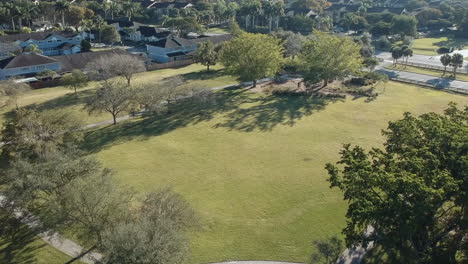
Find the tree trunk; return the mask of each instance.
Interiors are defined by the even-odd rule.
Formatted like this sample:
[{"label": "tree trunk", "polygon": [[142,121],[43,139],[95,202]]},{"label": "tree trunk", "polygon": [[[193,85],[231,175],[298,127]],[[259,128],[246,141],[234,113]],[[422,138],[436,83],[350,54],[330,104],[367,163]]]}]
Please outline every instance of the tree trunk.
[{"label": "tree trunk", "polygon": [[323,87],[326,87],[327,86],[329,82],[328,79],[325,79],[324,82]]},{"label": "tree trunk", "polygon": [[16,31],[14,30],[16,30],[14,19],[12,16],[11,20],[12,26],[12,30]]},{"label": "tree trunk", "polygon": [[62,27],[65,28],[65,16],[63,11],[62,14]]},{"label": "tree trunk", "polygon": [[207,68],[208,73],[210,70],[210,65],[208,63]]},{"label": "tree trunk", "polygon": [[117,123],[116,116],[117,115],[112,113],[113,119],[113,125],[116,125]]},{"label": "tree trunk", "polygon": [[248,29],[249,23],[249,17],[250,16],[246,15],[245,19],[245,23],[246,31]]},{"label": "tree trunk", "polygon": [[255,88],[257,84],[257,80],[253,80],[253,88]]},{"label": "tree trunk", "polygon": [[130,86],[131,78],[128,78],[127,76],[127,85]]},{"label": "tree trunk", "polygon": [[269,31],[271,34],[272,28],[272,21],[273,23],[272,19],[273,20],[272,16],[269,16]]},{"label": "tree trunk", "polygon": [[445,76],[447,66],[445,64],[444,67],[443,76]]},{"label": "tree trunk", "polygon": [[454,79],[456,79],[457,67],[454,67],[453,73],[454,77]]},{"label": "tree trunk", "polygon": [[74,94],[76,98],[77,96],[77,89],[78,88],[74,87]]}]

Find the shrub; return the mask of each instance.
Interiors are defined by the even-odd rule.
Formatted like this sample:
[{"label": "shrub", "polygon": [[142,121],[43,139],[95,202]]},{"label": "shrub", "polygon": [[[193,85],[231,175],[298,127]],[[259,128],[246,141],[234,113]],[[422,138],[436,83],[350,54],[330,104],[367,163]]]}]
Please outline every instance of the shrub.
[{"label": "shrub", "polygon": [[442,48],[441,46],[438,50],[437,48],[437,53],[440,54],[445,54],[449,53],[454,49],[449,47],[444,46]]}]

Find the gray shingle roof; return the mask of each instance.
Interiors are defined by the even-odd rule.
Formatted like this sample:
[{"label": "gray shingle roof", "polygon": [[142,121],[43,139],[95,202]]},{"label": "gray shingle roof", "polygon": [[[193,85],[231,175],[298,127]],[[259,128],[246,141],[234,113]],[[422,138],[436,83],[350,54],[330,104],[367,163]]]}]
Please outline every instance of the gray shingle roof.
[{"label": "gray shingle roof", "polygon": [[54,31],[56,32],[50,31],[52,32],[39,32],[25,33],[8,35],[0,36],[0,42],[6,43],[10,42],[21,41],[25,41],[30,39],[37,40],[42,40],[46,39],[51,35],[58,35],[67,38],[72,37],[77,35],[77,33],[75,32],[69,32],[61,31],[63,32]]},{"label": "gray shingle roof", "polygon": [[24,67],[47,64],[51,63],[55,63],[59,62],[57,60],[43,55],[32,53],[24,53],[17,56],[8,58],[0,61],[0,68],[3,69],[8,69]]},{"label": "gray shingle roof", "polygon": [[92,52],[87,52],[68,55],[54,56],[54,58],[61,63],[61,72],[69,72],[75,69],[84,69],[89,62],[96,59],[100,57],[107,56],[116,55],[129,54],[134,56],[138,56],[121,49],[111,49],[113,50],[108,50]]},{"label": "gray shingle roof", "polygon": [[191,46],[206,41],[210,41],[214,43],[214,44],[218,44],[222,42],[228,41],[233,38],[231,34],[222,34],[224,35],[206,36],[203,35],[197,38],[193,39],[189,39],[177,37],[169,37],[165,39],[162,39],[156,42],[149,43],[149,45],[164,48],[177,48],[185,46]]}]

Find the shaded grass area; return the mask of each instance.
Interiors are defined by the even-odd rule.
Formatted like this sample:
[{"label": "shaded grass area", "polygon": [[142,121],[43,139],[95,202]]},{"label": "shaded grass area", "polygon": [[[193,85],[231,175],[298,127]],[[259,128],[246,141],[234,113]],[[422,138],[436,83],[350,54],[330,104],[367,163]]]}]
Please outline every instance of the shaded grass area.
[{"label": "shaded grass area", "polygon": [[141,192],[150,191],[163,186],[171,186],[185,197],[200,213],[204,222],[202,231],[192,235],[192,257],[189,263],[205,263],[232,260],[275,260],[305,262],[313,251],[312,241],[339,234],[344,226],[346,206],[339,191],[330,189],[324,165],[338,160],[338,153],[343,143],[353,143],[368,148],[381,145],[383,141],[380,131],[387,126],[388,121],[400,118],[406,110],[418,114],[431,111],[441,112],[451,100],[463,105],[468,104],[468,97],[461,96],[389,81],[384,93],[371,103],[364,98],[349,98],[345,100],[335,100],[313,97],[300,97],[264,95],[241,90],[220,91],[215,100],[209,103],[186,102],[179,107],[173,107],[169,115],[149,116],[117,125],[89,131],[83,147],[103,162],[106,167],[115,169],[117,178],[123,183]]},{"label": "shaded grass area", "polygon": [[412,45],[412,48],[415,54],[426,55],[430,56],[437,55],[437,49],[444,46],[451,47],[464,47],[464,49],[468,49],[468,38],[464,39],[459,38],[455,38],[448,36],[450,37],[429,38],[425,38],[415,39]]},{"label": "shaded grass area", "polygon": [[[50,246],[39,238],[24,225],[21,224],[7,215],[5,215],[5,211],[1,210],[0,212],[1,216],[2,224],[0,236],[0,263],[17,264],[63,264],[70,260],[70,257]],[[7,223],[9,227],[15,227],[6,232]],[[81,264],[80,260],[73,263]]]},{"label": "shaded grass area", "polygon": [[[111,116],[107,114],[88,114],[83,108],[85,103],[94,92],[94,90],[99,84],[95,82],[91,82],[86,88],[79,90],[76,97],[71,90],[61,86],[57,87],[33,90],[21,96],[18,100],[19,106],[23,106],[34,107],[40,110],[57,109],[70,111],[75,113],[83,118],[84,123],[89,124],[111,119]],[[132,81],[134,86],[150,84],[155,84],[160,81],[175,76],[181,76],[184,81],[183,85],[189,87],[206,87],[208,88],[236,83],[236,79],[231,76],[225,74],[220,67],[214,67],[214,71],[206,72],[204,67],[200,65],[190,65],[190,66],[174,69],[167,69],[136,74]],[[0,109],[0,125],[11,113],[12,107]]]},{"label": "shaded grass area", "polygon": [[[454,80],[452,72],[449,70],[446,71],[445,76],[443,72],[443,71],[432,69],[423,68],[398,64],[397,66],[387,66],[386,68],[393,70],[403,71],[416,73],[429,75],[432,76]],[[463,81],[467,81],[468,83],[468,74],[458,73],[457,72],[456,79],[456,80]]]}]

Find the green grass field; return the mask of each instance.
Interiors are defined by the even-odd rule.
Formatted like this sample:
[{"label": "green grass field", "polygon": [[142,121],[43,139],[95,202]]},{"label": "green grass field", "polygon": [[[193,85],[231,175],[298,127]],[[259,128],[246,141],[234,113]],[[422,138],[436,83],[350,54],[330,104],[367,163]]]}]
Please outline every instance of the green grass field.
[{"label": "green grass field", "polygon": [[[110,115],[105,113],[101,114],[95,114],[89,115],[83,108],[86,101],[92,95],[93,91],[98,85],[96,82],[91,82],[88,86],[78,91],[78,96],[75,97],[72,90],[62,86],[35,90],[30,91],[21,96],[18,100],[19,106],[26,106],[35,107],[40,110],[51,109],[60,109],[66,111],[70,111],[82,117],[84,123],[88,124],[111,119]],[[133,86],[155,83],[169,77],[180,75],[185,79],[184,85],[193,87],[197,86],[202,87],[214,87],[236,83],[236,79],[229,75],[225,75],[219,66],[213,67],[213,71],[207,73],[204,66],[196,64],[176,69],[167,69],[141,73],[134,75]],[[1,125],[11,112],[13,107],[0,108],[0,123]]]},{"label": "green grass field", "polygon": [[130,186],[139,191],[149,191],[165,186],[171,186],[186,197],[200,213],[204,221],[204,229],[192,235],[192,254],[191,263],[202,263],[232,260],[262,260],[307,261],[312,250],[311,241],[339,234],[345,223],[346,206],[339,191],[329,189],[324,163],[337,161],[339,151],[343,143],[358,144],[367,148],[381,146],[383,141],[380,131],[387,126],[388,121],[400,118],[406,110],[418,114],[431,111],[441,112],[451,100],[462,105],[468,104],[468,97],[397,83],[391,82],[386,85],[385,92],[371,103],[364,98],[351,98],[336,101],[307,97],[285,97],[255,94],[243,90],[221,91],[215,103],[199,105],[182,105],[167,116],[145,118],[90,131],[86,138],[84,148],[97,157],[108,167],[114,169],[119,180],[126,186]]},{"label": "green grass field", "polygon": [[440,37],[438,38],[425,38],[415,39],[412,45],[412,48],[415,54],[426,55],[430,56],[437,55],[436,50],[442,46],[453,47],[460,47],[464,46],[464,49],[468,49],[468,39],[456,39],[449,37]]},{"label": "green grass field", "polygon": [[[63,264],[72,259],[71,258],[47,244],[40,239],[35,237],[28,241],[22,241],[20,245],[15,246],[11,246],[11,244],[0,238],[0,263],[12,263],[25,264],[29,263],[40,264]],[[78,261],[73,263],[79,264],[83,262]]]},{"label": "green grass field", "polygon": [[[394,70],[403,71],[417,73],[424,74],[432,76],[450,79],[453,79],[453,74],[449,71],[447,71],[443,76],[443,71],[432,69],[423,68],[410,66],[407,66],[399,64],[396,66],[391,66],[385,67],[392,70]],[[456,80],[464,81],[468,81],[468,74],[457,73]]]},{"label": "green grass field", "polygon": [[[70,257],[50,246],[39,238],[29,231],[27,227],[23,225],[19,225],[15,232],[4,232],[2,225],[2,232],[0,236],[0,263],[11,264],[27,264],[31,263],[38,264],[63,264],[70,260]],[[11,221],[11,218],[5,215],[5,211],[1,210],[0,213],[0,219],[3,221]],[[76,264],[81,264],[83,263],[77,260]]]}]

